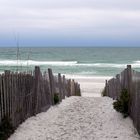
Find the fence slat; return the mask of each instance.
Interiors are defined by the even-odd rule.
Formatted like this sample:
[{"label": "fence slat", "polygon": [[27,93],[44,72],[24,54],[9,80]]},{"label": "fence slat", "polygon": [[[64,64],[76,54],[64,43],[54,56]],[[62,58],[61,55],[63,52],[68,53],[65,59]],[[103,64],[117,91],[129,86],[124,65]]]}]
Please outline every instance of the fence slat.
[{"label": "fence slat", "polygon": [[54,79],[53,74],[51,69],[48,69],[49,81],[50,86],[51,100],[51,104],[54,105],[54,99],[53,101],[54,97],[55,89],[54,83]]}]

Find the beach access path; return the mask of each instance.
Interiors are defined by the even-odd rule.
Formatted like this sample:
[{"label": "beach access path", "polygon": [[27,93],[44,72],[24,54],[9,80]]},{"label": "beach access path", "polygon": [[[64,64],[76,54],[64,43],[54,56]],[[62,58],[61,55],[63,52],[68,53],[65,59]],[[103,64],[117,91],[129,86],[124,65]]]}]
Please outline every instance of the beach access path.
[{"label": "beach access path", "polygon": [[64,100],[58,105],[52,107],[46,112],[41,113],[35,116],[28,119],[18,127],[18,128],[15,132],[9,139],[10,140],[136,140],[140,139],[140,138],[137,133],[130,118],[123,119],[122,115],[114,110],[112,105],[113,101],[111,98],[105,97],[71,97]]}]

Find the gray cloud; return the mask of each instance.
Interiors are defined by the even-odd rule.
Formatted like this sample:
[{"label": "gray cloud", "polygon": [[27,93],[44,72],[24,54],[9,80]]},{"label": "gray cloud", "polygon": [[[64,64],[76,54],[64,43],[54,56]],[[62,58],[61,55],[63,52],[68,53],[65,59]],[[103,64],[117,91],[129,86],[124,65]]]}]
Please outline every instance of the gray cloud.
[{"label": "gray cloud", "polygon": [[68,35],[71,34],[76,36],[84,34],[84,35],[97,36],[107,36],[105,35],[111,36],[113,35],[119,37],[123,37],[128,36],[130,37],[134,35],[140,34],[140,0],[115,0],[117,1],[109,0],[69,0],[71,1],[65,0],[8,0],[0,0],[0,29],[1,33],[4,32],[10,32],[14,31],[21,32],[29,32],[31,33],[37,31],[42,32],[46,32],[47,35],[62,34]]},{"label": "gray cloud", "polygon": [[11,0],[13,1],[7,0],[0,0],[1,6],[9,6],[15,8],[13,7],[18,7],[23,8],[21,7],[36,8],[46,8],[44,9],[53,8],[77,8],[82,7],[98,9],[107,9],[109,8],[114,9],[118,9],[127,10],[125,9],[133,10],[131,9],[136,10],[140,8],[140,1],[138,0],[105,0],[68,0],[34,0]]}]

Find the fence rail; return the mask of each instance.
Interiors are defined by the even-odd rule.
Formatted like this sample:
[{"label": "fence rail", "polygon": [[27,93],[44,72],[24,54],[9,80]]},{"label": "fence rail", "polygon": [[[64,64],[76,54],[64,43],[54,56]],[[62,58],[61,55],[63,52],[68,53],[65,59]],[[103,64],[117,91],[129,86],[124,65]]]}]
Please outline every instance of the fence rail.
[{"label": "fence rail", "polygon": [[26,119],[29,117],[46,110],[52,105],[54,105],[54,95],[57,94],[60,100],[60,101],[65,98],[65,96],[69,97],[70,96],[75,96],[80,95],[80,86],[77,82],[73,81],[75,80],[67,79],[59,73],[58,76],[54,76],[51,69],[48,69],[48,72],[44,72],[44,73],[41,72],[39,67],[35,67],[35,68],[34,72],[26,73],[27,72],[21,73],[6,71],[2,74],[0,74],[0,124],[4,117],[7,117],[11,119],[12,124],[15,128]]},{"label": "fence rail", "polygon": [[134,123],[134,125],[137,129],[140,135],[140,72],[134,71],[136,70],[131,69],[131,65],[127,65],[127,68],[119,74],[117,74],[115,78],[113,78],[108,81],[106,81],[105,92],[106,95],[114,99],[118,99],[120,96],[121,92],[123,89],[127,89],[127,90],[130,95],[129,113]]}]

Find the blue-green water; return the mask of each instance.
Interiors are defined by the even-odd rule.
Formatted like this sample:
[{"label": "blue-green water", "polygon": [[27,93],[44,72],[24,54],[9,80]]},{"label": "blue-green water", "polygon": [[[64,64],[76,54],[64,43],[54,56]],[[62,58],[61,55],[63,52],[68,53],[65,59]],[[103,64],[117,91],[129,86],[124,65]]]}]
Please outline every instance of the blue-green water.
[{"label": "blue-green water", "polygon": [[125,68],[127,64],[132,64],[133,68],[140,71],[140,48],[85,48],[41,48],[37,47],[39,48],[19,48],[19,59],[17,62],[17,48],[0,48],[0,72],[2,72],[7,69],[9,70],[13,70],[13,71],[17,69],[21,71],[25,71],[31,69],[33,69],[35,65],[39,65],[40,66],[42,71],[48,70],[46,69],[48,68],[52,68],[55,73],[59,72],[65,74],[84,76],[111,76],[115,75],[120,72]]}]

